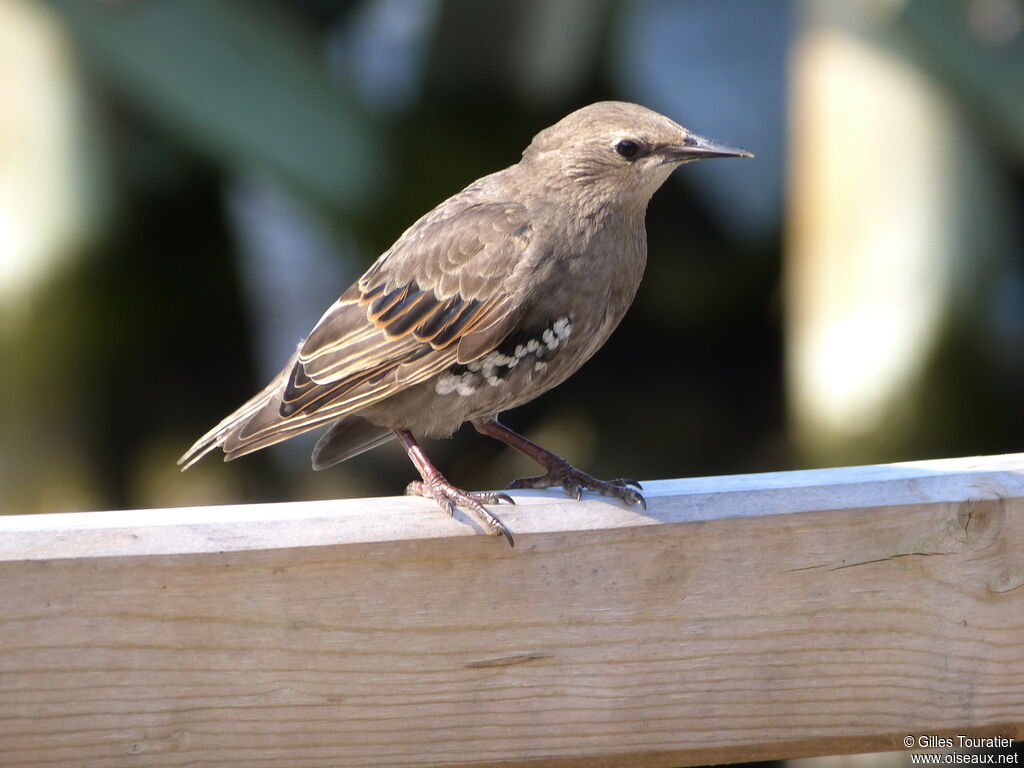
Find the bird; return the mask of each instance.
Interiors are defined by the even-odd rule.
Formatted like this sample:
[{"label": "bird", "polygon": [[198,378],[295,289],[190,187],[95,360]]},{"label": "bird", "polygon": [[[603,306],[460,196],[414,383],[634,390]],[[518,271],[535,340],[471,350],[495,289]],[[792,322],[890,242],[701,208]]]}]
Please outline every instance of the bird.
[{"label": "bird", "polygon": [[448,438],[464,423],[526,455],[546,471],[541,475],[515,480],[506,489],[559,487],[579,501],[584,489],[647,509],[640,483],[632,479],[599,480],[502,424],[498,414],[530,401],[564,381],[603,345],[633,302],[647,258],[645,215],[650,198],[678,166],[704,158],[753,157],[752,152],[699,136],[651,109],[623,101],[603,101],[579,108],[535,135],[516,164],[478,179],[418,219],[330,306],[269,385],[199,438],[178,461],[183,470],[219,447],[226,462],[319,427],[329,426],[312,451],[313,469],[322,470],[397,438],[421,477],[405,493],[432,499],[451,516],[457,506],[477,519],[487,533],[502,536],[514,547],[513,533],[487,506],[515,502],[503,492],[470,492],[452,485],[427,457],[417,437]]}]

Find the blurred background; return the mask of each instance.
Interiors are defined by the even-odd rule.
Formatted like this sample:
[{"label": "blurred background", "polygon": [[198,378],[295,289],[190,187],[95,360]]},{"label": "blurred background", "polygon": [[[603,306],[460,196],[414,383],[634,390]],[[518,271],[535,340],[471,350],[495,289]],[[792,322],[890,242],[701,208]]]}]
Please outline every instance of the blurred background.
[{"label": "blurred background", "polygon": [[[320,474],[308,469],[313,434],[224,466],[214,454],[182,476],[174,461],[202,433],[264,385],[332,301],[416,218],[475,178],[515,162],[533,134],[579,106],[605,98],[641,102],[699,133],[755,150],[757,160],[707,162],[684,167],[655,196],[648,214],[650,265],[635,306],[605,348],[573,378],[535,403],[508,414],[506,422],[598,476],[680,477],[1024,450],[1024,172],[1024,3],[1014,0],[391,0],[257,2],[252,0],[4,0],[0,5],[0,512],[10,514],[396,494],[416,473],[394,444]],[[537,468],[468,428],[425,448],[452,481],[472,489],[495,488]]]}]

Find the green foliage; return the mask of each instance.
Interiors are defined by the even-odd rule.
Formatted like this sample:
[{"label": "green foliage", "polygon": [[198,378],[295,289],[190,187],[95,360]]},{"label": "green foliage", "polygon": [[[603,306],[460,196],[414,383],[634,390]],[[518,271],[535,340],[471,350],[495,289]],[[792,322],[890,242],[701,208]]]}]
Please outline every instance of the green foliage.
[{"label": "green foliage", "polygon": [[153,0],[145,2],[96,3],[77,0],[46,0],[69,24],[86,57],[98,67],[106,81],[121,92],[127,101],[210,157],[241,169],[274,175],[320,201],[342,210],[359,211],[374,200],[380,176],[382,143],[379,134],[332,79],[317,55],[318,41],[303,36],[282,9],[259,2],[232,0]]}]

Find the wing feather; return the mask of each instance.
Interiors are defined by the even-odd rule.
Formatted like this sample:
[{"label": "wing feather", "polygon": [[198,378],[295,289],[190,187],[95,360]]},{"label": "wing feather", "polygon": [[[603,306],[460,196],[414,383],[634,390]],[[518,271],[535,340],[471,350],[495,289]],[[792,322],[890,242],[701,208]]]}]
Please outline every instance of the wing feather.
[{"label": "wing feather", "polygon": [[351,287],[327,311],[280,374],[262,392],[207,433],[180,460],[187,466],[215,447],[222,447],[227,459],[246,454],[356,412],[425,381],[458,362],[465,363],[494,349],[516,326],[519,302],[510,279],[523,260],[533,236],[523,206],[474,202],[471,188],[420,219]]}]

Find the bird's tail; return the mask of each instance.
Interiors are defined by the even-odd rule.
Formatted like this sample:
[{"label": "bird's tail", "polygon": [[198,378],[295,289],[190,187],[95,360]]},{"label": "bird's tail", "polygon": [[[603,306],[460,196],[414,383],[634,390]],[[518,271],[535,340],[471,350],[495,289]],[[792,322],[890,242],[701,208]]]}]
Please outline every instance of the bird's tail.
[{"label": "bird's tail", "polygon": [[[282,420],[280,413],[281,393],[297,357],[297,351],[277,376],[260,392],[198,439],[178,460],[183,472],[208,453],[218,448],[223,448],[226,461],[276,443],[318,426],[324,422],[310,423],[306,420],[290,425]],[[277,424],[278,428],[268,429]]]},{"label": "bird's tail", "polygon": [[313,456],[314,469],[323,469],[384,443],[392,437],[390,430],[375,425],[342,409],[332,409],[283,416],[281,412],[282,397],[298,355],[297,351],[276,377],[260,392],[198,439],[178,461],[183,471],[217,448],[222,448],[227,462],[332,422],[336,422],[317,444]]},{"label": "bird's tail", "polygon": [[313,470],[322,470],[344,461],[389,441],[395,435],[387,428],[376,425],[357,415],[348,415],[336,422],[316,443],[312,454]]}]

